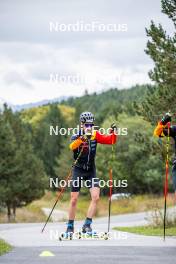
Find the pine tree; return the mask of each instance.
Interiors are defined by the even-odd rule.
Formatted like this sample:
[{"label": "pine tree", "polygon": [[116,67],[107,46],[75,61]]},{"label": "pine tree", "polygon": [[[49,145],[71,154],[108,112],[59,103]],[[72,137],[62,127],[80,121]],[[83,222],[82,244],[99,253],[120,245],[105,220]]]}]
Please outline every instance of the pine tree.
[{"label": "pine tree", "polygon": [[34,143],[36,151],[43,162],[45,167],[46,172],[49,177],[56,178],[55,167],[57,164],[57,160],[61,154],[61,153],[63,146],[63,136],[59,133],[58,135],[52,134],[54,135],[50,135],[50,126],[54,127],[58,126],[58,130],[65,127],[65,123],[57,104],[52,104],[47,114],[41,122],[38,128],[35,132],[34,137]]},{"label": "pine tree", "polygon": [[39,159],[35,154],[33,147],[31,143],[31,136],[26,127],[22,122],[17,114],[14,114],[5,104],[3,113],[0,114],[0,147],[1,151],[0,156],[0,202],[2,205],[7,207],[8,220],[15,219],[16,208],[21,206],[26,205],[33,200],[41,197],[44,193],[46,186],[46,178],[42,162]]},{"label": "pine tree", "polygon": [[12,129],[9,123],[5,121],[2,115],[0,115],[0,167],[0,202],[2,206],[7,206],[8,217],[10,220],[10,202],[11,190],[9,184],[10,180],[12,179],[11,176],[15,175],[17,170],[15,160],[17,146],[14,134]]},{"label": "pine tree", "polygon": [[154,62],[154,69],[149,72],[149,76],[156,86],[148,89],[148,94],[146,99],[143,103],[141,113],[149,120],[155,122],[158,118],[158,114],[163,114],[169,110],[175,113],[176,95],[176,86],[175,88],[176,80],[176,0],[162,0],[162,12],[168,16],[171,20],[173,27],[174,32],[173,35],[169,36],[161,24],[157,25],[152,21],[149,29],[146,29],[146,33],[149,38],[147,45],[146,53],[151,57]]}]

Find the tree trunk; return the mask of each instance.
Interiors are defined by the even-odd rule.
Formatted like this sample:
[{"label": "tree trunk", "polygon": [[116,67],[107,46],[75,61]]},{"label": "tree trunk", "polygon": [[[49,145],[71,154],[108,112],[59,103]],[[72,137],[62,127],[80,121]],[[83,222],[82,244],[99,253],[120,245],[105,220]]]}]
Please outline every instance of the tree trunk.
[{"label": "tree trunk", "polygon": [[8,222],[12,221],[11,220],[11,210],[10,203],[7,203],[7,212]]},{"label": "tree trunk", "polygon": [[17,205],[13,204],[13,219],[15,222],[16,214],[16,206]]}]

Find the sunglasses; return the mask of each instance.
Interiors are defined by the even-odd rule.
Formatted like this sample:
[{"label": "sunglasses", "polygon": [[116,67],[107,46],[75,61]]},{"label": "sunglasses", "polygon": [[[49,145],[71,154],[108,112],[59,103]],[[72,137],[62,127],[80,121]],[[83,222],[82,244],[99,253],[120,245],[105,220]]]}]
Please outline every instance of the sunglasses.
[{"label": "sunglasses", "polygon": [[92,124],[84,124],[84,125],[86,128],[91,127],[93,127],[95,125],[91,123]]}]

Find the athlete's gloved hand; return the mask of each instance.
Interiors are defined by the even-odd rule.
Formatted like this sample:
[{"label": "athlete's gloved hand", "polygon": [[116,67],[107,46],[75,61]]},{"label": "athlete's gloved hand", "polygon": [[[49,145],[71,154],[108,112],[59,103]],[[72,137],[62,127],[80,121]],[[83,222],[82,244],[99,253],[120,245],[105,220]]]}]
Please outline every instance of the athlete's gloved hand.
[{"label": "athlete's gloved hand", "polygon": [[117,127],[115,123],[112,123],[111,126],[112,131],[117,130]]},{"label": "athlete's gloved hand", "polygon": [[169,112],[165,114],[161,120],[162,125],[166,125],[168,122],[171,122],[171,112],[170,114]]},{"label": "athlete's gloved hand", "polygon": [[81,136],[80,135],[80,139],[84,142],[88,141],[88,138],[86,134],[85,134]]}]

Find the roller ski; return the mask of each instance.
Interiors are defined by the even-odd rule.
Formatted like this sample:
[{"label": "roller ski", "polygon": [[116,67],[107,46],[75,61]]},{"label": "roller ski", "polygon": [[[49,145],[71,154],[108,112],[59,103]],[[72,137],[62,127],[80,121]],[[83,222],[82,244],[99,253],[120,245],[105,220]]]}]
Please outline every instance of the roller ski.
[{"label": "roller ski", "polygon": [[59,238],[59,241],[74,240],[85,239],[83,240],[89,239],[93,239],[97,240],[99,239],[104,240],[108,240],[109,238],[109,234],[105,232],[99,232],[93,231],[90,225],[84,224],[81,231],[74,232],[74,227],[68,224],[66,232],[62,233]]},{"label": "roller ski", "polygon": [[73,223],[69,223],[67,224],[67,228],[66,232],[63,232],[59,237],[59,241],[66,240],[72,240],[73,239],[74,229]]},{"label": "roller ski", "polygon": [[79,232],[72,233],[68,233],[66,232],[61,234],[59,238],[59,241],[77,240],[82,240],[80,239],[86,240],[86,239],[90,240],[88,239],[103,240],[108,240],[109,238],[109,234],[105,232],[101,232],[99,233],[95,231],[83,233],[78,231]]}]

